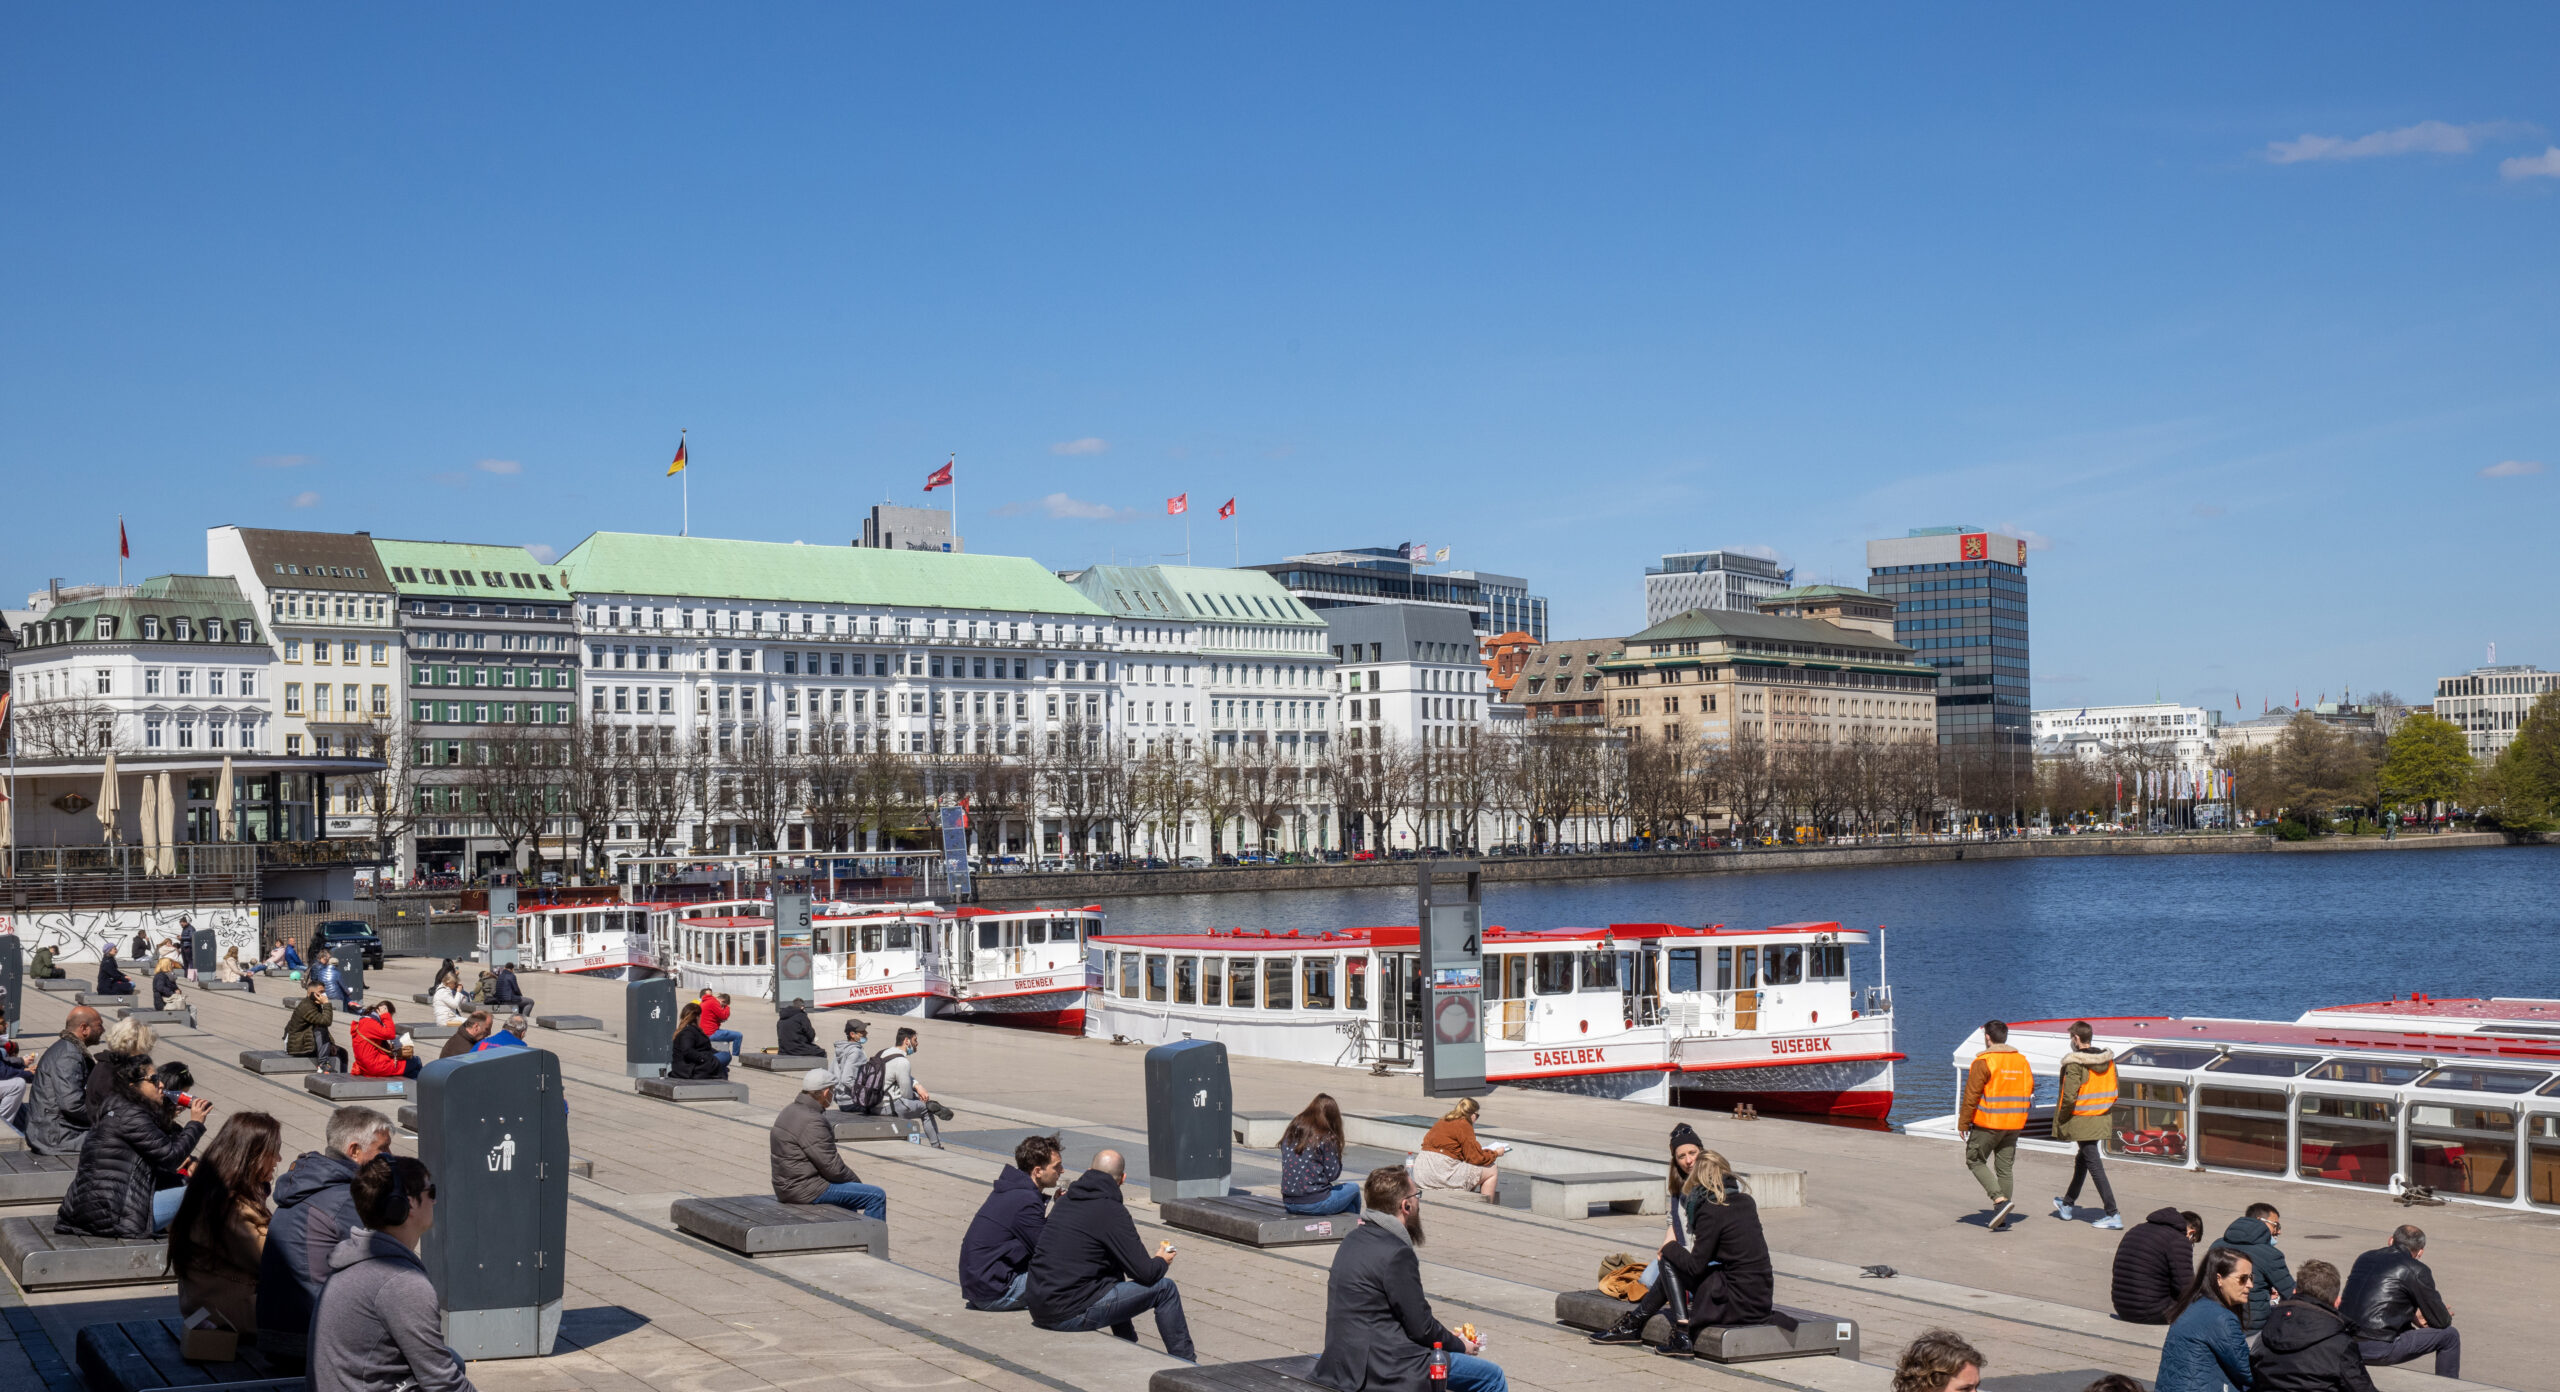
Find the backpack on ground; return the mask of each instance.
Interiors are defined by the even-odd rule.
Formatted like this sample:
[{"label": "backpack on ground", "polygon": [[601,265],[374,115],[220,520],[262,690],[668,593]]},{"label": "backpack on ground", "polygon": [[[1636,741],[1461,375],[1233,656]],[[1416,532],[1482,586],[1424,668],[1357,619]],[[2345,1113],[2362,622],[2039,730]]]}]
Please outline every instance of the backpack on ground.
[{"label": "backpack on ground", "polygon": [[1647,1292],[1642,1277],[1644,1265],[1627,1253],[1613,1253],[1600,1260],[1598,1287],[1602,1293],[1624,1301],[1641,1301]]},{"label": "backpack on ground", "polygon": [[890,1054],[885,1051],[865,1060],[855,1074],[852,1086],[853,1100],[857,1109],[866,1114],[876,1114],[886,1095],[885,1077]]}]

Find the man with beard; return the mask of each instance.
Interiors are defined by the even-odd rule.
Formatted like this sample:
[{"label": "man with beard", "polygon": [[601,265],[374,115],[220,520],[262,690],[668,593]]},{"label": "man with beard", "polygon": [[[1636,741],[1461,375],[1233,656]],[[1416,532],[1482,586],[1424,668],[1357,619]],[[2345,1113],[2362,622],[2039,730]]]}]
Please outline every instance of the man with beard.
[{"label": "man with beard", "polygon": [[1197,1361],[1176,1285],[1166,1274],[1175,1253],[1170,1243],[1161,1244],[1151,1255],[1143,1245],[1122,1196],[1126,1160],[1119,1152],[1105,1148],[1054,1205],[1029,1261],[1025,1300],[1036,1328],[1072,1332],[1106,1329],[1123,1341],[1137,1342],[1134,1315],[1151,1309],[1167,1352],[1186,1363]]},{"label": "man with beard", "polygon": [[1448,1392],[1507,1392],[1507,1378],[1499,1365],[1478,1356],[1484,1341],[1449,1329],[1436,1320],[1422,1287],[1417,1251],[1424,1241],[1420,1193],[1407,1169],[1398,1164],[1371,1171],[1363,1185],[1363,1211],[1355,1228],[1341,1243],[1328,1278],[1325,1346],[1312,1379],[1342,1392],[1426,1392],[1434,1345],[1448,1354]]}]

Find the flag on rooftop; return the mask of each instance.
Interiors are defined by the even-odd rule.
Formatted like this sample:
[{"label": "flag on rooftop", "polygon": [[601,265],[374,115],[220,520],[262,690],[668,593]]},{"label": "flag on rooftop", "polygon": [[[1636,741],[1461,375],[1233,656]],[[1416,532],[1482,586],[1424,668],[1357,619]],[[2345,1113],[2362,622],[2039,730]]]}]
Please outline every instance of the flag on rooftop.
[{"label": "flag on rooftop", "polygon": [[1218,510],[1217,516],[1223,519],[1232,519],[1236,514],[1236,500],[1231,497]]},{"label": "flag on rooftop", "polygon": [[955,457],[931,473],[925,482],[923,491],[929,493],[937,488],[954,484]]},{"label": "flag on rooftop", "polygon": [[118,529],[119,533],[119,551],[121,559],[130,559],[130,549],[124,519],[119,515]]},{"label": "flag on rooftop", "polygon": [[1168,515],[1180,515],[1187,512],[1187,492],[1168,499],[1166,506]]},{"label": "flag on rooftop", "polygon": [[680,435],[680,442],[666,475],[673,476],[686,470],[688,463],[688,447],[686,442]]}]

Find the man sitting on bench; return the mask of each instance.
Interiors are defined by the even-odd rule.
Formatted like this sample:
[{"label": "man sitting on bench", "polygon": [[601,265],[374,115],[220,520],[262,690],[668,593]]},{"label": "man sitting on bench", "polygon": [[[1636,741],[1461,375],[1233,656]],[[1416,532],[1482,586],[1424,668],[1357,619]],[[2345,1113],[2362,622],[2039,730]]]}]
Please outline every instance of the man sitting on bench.
[{"label": "man sitting on bench", "polygon": [[1025,1298],[1036,1328],[1080,1333],[1105,1328],[1123,1341],[1137,1342],[1134,1316],[1151,1308],[1167,1352],[1186,1363],[1197,1361],[1176,1285],[1166,1274],[1175,1249],[1165,1242],[1151,1255],[1142,1245],[1121,1194],[1126,1162],[1119,1152],[1107,1149],[1097,1152],[1092,1166],[1069,1187],[1052,1211],[1031,1260]]},{"label": "man sitting on bench", "polygon": [[344,1071],[344,1053],[329,1038],[329,1028],[334,1016],[326,985],[315,977],[305,981],[305,999],[296,1004],[287,1020],[284,1033],[285,1051],[288,1055],[313,1058],[319,1071]]},{"label": "man sitting on bench", "polygon": [[1434,1346],[1448,1354],[1447,1392],[1507,1392],[1507,1377],[1498,1364],[1478,1356],[1485,1344],[1467,1332],[1451,1330],[1437,1321],[1422,1287],[1417,1250],[1424,1240],[1420,1192],[1404,1165],[1391,1165],[1371,1171],[1362,1186],[1363,1211],[1356,1226],[1341,1242],[1328,1277],[1324,1348],[1311,1377],[1313,1381],[1346,1392],[1420,1392],[1428,1385]]},{"label": "man sitting on bench", "polygon": [[1057,1187],[1063,1175],[1062,1150],[1057,1136],[1029,1136],[1017,1145],[1014,1165],[998,1172],[991,1192],[969,1224],[961,1251],[959,1277],[965,1305],[974,1311],[1005,1312],[1026,1308],[1029,1264],[1046,1224],[1049,1191]]},{"label": "man sitting on bench", "polygon": [[834,1083],[827,1069],[810,1069],[802,1077],[802,1092],[778,1114],[769,1132],[771,1183],[776,1200],[786,1204],[829,1204],[884,1220],[888,1217],[885,1189],[863,1183],[842,1161],[826,1109]]}]

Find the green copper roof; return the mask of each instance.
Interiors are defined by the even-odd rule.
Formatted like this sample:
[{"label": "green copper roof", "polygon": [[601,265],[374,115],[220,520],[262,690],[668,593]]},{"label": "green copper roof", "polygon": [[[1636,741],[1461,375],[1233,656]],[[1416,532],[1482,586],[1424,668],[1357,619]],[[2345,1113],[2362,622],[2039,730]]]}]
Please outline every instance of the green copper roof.
[{"label": "green copper roof", "polygon": [[235,642],[261,642],[257,609],[246,601],[234,580],[226,576],[165,575],[148,578],[124,592],[62,603],[22,628],[20,638],[29,649],[45,646],[36,640],[47,634],[58,634],[57,643],[96,642],[96,620],[104,616],[118,620],[113,642],[142,642],[140,620],[148,615],[163,620],[164,641],[174,640],[174,619],[189,619],[190,641],[204,641],[206,620],[223,620],[227,638]]},{"label": "green copper roof", "polygon": [[572,601],[565,572],[543,565],[522,547],[465,543],[388,540],[376,538],[372,545],[398,594],[510,601],[546,600],[564,605]]},{"label": "green copper roof", "polygon": [[1625,639],[1630,659],[1655,645],[1680,641],[1731,638],[1821,647],[1855,649],[1873,656],[1866,660],[1902,664],[1916,663],[1912,650],[1900,643],[1859,629],[1846,628],[1821,621],[1704,608],[1688,610]]},{"label": "green copper roof", "polygon": [[1858,588],[1827,584],[1810,584],[1789,589],[1765,597],[1755,602],[1764,604],[1782,601],[1798,601],[1811,599],[1844,597],[1870,599],[1882,603],[1887,601],[1871,592]]},{"label": "green copper roof", "polygon": [[1029,558],[602,532],[590,536],[552,568],[567,575],[577,594],[620,594],[1102,616],[1108,612]]},{"label": "green copper roof", "polygon": [[1132,619],[1165,618],[1214,623],[1242,623],[1285,627],[1320,628],[1326,623],[1297,601],[1272,575],[1265,571],[1182,566],[1129,566],[1101,565],[1087,568],[1075,579],[1074,586],[1114,614]]}]

